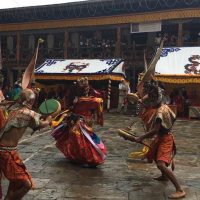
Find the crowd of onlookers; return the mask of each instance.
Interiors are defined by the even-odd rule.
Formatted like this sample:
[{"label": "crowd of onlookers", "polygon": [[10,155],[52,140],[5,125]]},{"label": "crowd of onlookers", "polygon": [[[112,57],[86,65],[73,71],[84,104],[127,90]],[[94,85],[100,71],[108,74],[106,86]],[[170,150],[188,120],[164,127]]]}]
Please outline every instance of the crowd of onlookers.
[{"label": "crowd of onlookers", "polygon": [[170,97],[170,104],[175,105],[176,105],[177,109],[177,115],[181,117],[188,117],[189,113],[189,106],[190,104],[187,92],[185,88],[186,87],[181,87],[183,88],[176,88],[171,92]]},{"label": "crowd of onlookers", "polygon": [[200,106],[200,103],[199,98],[195,89],[193,89],[189,95],[185,87],[178,87],[180,88],[176,88],[171,92],[170,97],[170,104],[175,105],[176,105],[177,109],[177,112],[178,116],[183,117],[188,117],[189,115],[189,107],[192,106]]},{"label": "crowd of onlookers", "polygon": [[167,47],[171,46],[169,47],[173,46],[177,46],[177,39],[178,39],[176,35],[172,34],[165,33],[165,34],[158,33],[154,39],[155,46],[158,46],[160,43],[162,38],[165,37],[164,46],[169,46]]},{"label": "crowd of onlookers", "polygon": [[[73,90],[74,85],[60,85],[56,87],[51,86],[53,87],[46,88],[42,87],[40,88],[36,88],[35,84],[33,82],[32,87],[33,89],[34,87],[37,93],[37,100],[36,105],[37,109],[46,99],[57,99],[61,104],[62,108],[66,109],[67,108],[73,104],[73,99],[75,95],[74,93],[73,95],[74,88]],[[196,90],[193,90],[191,94],[189,96],[185,87],[177,87],[179,88],[175,88],[170,92],[172,93],[165,93],[164,96],[164,102],[169,105],[173,105],[176,106],[177,111],[177,115],[180,117],[188,117],[189,115],[189,106],[198,106],[198,96]],[[123,111],[123,113],[127,113],[127,108],[129,103],[127,99],[126,100],[126,96],[130,91],[129,84],[124,81],[124,79],[123,78],[119,84],[118,91],[119,91],[118,102],[118,106],[117,111],[119,112]],[[6,100],[17,100],[19,96],[22,89],[21,84],[18,80],[13,86],[14,87],[9,86],[5,86],[3,90],[3,93]],[[105,90],[94,90],[100,94],[100,95],[104,100],[104,104],[106,107],[107,99],[107,91]]]},{"label": "crowd of onlookers", "polygon": [[[73,105],[73,103],[75,96],[76,96],[75,91],[76,84],[66,84],[54,85],[45,87],[41,86],[42,87],[38,88],[35,83],[31,83],[31,87],[34,91],[36,94],[36,101],[34,107],[36,109],[38,109],[41,104],[46,100],[51,99],[55,99],[59,101],[60,102],[63,109],[67,109],[69,107]],[[20,79],[19,81],[14,82],[13,88],[12,86],[4,86],[2,90],[4,96],[6,100],[10,101],[14,101],[18,99],[20,94],[22,90],[21,83]],[[104,103],[106,103],[107,95],[107,91],[106,91],[102,89],[95,90],[97,89],[93,90],[96,92],[95,96],[98,96],[104,99]]]}]

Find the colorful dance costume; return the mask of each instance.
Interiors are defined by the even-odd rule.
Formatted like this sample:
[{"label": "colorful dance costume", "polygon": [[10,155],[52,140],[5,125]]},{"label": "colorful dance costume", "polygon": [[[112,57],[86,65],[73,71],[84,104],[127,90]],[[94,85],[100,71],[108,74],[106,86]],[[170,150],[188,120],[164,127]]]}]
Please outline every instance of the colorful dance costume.
[{"label": "colorful dance costume", "polygon": [[25,107],[21,108],[20,107],[19,109],[17,105],[14,110],[10,111],[8,118],[5,125],[0,134],[0,179],[1,181],[2,172],[6,178],[10,181],[27,180],[31,181],[32,187],[34,189],[34,185],[30,175],[27,170],[23,162],[18,153],[17,148],[18,147],[9,146],[5,146],[1,141],[2,136],[3,136],[13,128],[26,128],[28,127],[35,128],[39,126],[39,121],[40,115],[37,113]]},{"label": "colorful dance costume", "polygon": [[103,125],[103,99],[91,96],[84,96],[86,97],[80,96],[77,101],[74,105],[72,111],[73,114],[68,118],[67,123],[63,123],[55,129],[52,133],[52,135],[55,139],[57,148],[64,154],[66,158],[74,162],[81,164],[85,164],[91,166],[96,166],[103,163],[106,157],[107,150],[103,143],[100,139],[94,132],[92,128],[94,117],[96,117],[97,124]]},{"label": "colorful dance costume", "polygon": [[145,156],[147,157],[149,161],[162,161],[166,163],[168,165],[171,163],[173,156],[176,152],[176,147],[174,142],[174,138],[171,130],[174,123],[176,117],[172,110],[166,105],[161,105],[161,107],[159,107],[155,115],[153,122],[154,124],[157,123],[161,123],[161,127],[158,134],[157,135],[151,144],[151,148],[147,155]]}]

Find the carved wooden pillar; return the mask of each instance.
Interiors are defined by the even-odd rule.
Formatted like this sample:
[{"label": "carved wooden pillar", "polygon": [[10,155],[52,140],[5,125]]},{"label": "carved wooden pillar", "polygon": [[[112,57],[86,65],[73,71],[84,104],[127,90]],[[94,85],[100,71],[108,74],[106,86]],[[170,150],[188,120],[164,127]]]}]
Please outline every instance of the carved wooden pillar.
[{"label": "carved wooden pillar", "polygon": [[116,57],[120,58],[118,57],[120,57],[121,48],[121,44],[120,46],[121,42],[121,27],[117,27],[117,35],[116,48],[116,55],[115,53]]},{"label": "carved wooden pillar", "polygon": [[68,56],[68,46],[69,34],[68,30],[65,30],[64,35],[64,47],[63,45],[64,51],[64,58],[67,58]]},{"label": "carved wooden pillar", "polygon": [[180,46],[178,47],[183,46],[183,24],[184,23],[180,22],[178,24],[178,44],[176,45]]},{"label": "carved wooden pillar", "polygon": [[20,44],[21,36],[20,32],[17,32],[17,37],[16,50],[16,56],[17,66],[19,66],[20,62]]}]

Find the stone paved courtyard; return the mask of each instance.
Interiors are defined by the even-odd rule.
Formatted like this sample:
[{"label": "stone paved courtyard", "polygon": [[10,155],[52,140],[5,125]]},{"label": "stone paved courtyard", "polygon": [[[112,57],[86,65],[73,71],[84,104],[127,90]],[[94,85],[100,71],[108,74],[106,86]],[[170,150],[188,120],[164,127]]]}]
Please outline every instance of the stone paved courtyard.
[{"label": "stone paved courtyard", "polygon": [[[25,196],[24,200],[47,200],[52,199],[62,200],[66,199],[73,200],[160,200],[168,199],[167,197],[174,189],[170,182],[161,183],[153,180],[153,177],[158,176],[159,172],[154,164],[147,164],[146,161],[129,159],[128,158],[129,153],[133,151],[140,150],[143,146],[126,141],[119,137],[116,130],[125,127],[133,121],[138,119],[127,115],[122,115],[111,113],[105,113],[105,123],[104,127],[95,126],[95,130],[107,146],[108,152],[108,156],[104,164],[95,168],[85,168],[69,163],[64,157],[56,148],[53,139],[47,130],[42,130],[38,133],[32,136],[28,132],[22,139],[19,146],[19,151],[27,167],[36,183],[36,190],[30,192]],[[174,133],[178,149],[176,159],[175,157],[176,168],[175,173],[187,193],[185,200],[200,200],[200,121],[177,120],[174,127]],[[136,123],[135,127],[135,131],[139,136],[143,131],[140,123]],[[5,194],[8,182],[3,179],[3,188]]]}]

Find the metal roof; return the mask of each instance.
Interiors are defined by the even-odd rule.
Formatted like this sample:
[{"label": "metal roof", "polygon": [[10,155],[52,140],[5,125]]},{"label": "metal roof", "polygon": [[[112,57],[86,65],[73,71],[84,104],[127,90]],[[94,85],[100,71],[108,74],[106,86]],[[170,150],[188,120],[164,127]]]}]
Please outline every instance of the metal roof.
[{"label": "metal roof", "polygon": [[88,0],[90,1],[85,1],[69,3],[40,6],[25,7],[5,9],[0,10],[0,24],[17,23],[38,21],[53,20],[67,19],[80,18],[87,18],[105,16],[109,16],[127,14],[141,13],[148,12],[168,10],[177,9],[192,8],[196,8],[200,7],[200,0],[140,0]]}]

